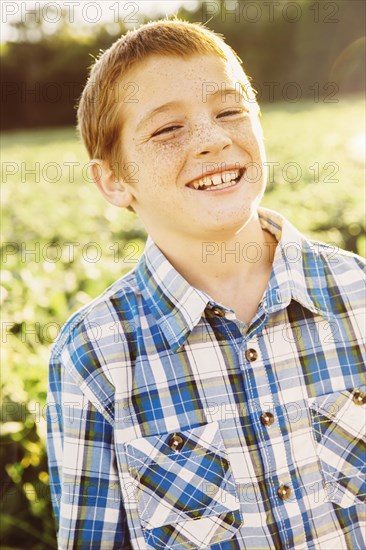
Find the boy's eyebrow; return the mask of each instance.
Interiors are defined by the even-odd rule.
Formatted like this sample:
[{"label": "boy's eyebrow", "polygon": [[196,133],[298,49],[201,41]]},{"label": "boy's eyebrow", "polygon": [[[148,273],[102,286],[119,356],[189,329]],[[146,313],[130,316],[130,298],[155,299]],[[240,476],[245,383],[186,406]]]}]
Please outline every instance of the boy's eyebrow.
[{"label": "boy's eyebrow", "polygon": [[150,118],[155,115],[170,109],[170,108],[179,106],[182,103],[179,101],[171,101],[155,108],[148,112],[139,122],[135,130],[139,130],[140,127]]},{"label": "boy's eyebrow", "polygon": [[230,94],[238,94],[243,95],[243,92],[240,86],[233,88],[221,88],[215,91],[212,95],[223,94],[227,95]]},{"label": "boy's eyebrow", "polygon": [[[153,109],[146,114],[139,122],[135,130],[139,130],[144,123],[150,118],[155,115],[170,109],[181,105],[183,103],[180,101],[171,101]],[[215,91],[207,94],[207,98],[211,97],[213,98],[219,94],[226,95],[234,94],[238,94],[243,95],[242,90],[237,88],[228,88],[218,87]]]}]

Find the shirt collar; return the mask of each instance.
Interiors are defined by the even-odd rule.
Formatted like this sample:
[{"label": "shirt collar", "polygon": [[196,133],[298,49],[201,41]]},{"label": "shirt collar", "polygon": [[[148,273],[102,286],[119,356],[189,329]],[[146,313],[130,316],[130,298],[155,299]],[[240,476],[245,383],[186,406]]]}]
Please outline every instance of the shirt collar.
[{"label": "shirt collar", "polygon": [[[272,233],[278,242],[276,249],[270,280],[265,295],[264,310],[271,313],[287,307],[293,298],[312,312],[328,317],[330,313],[329,299],[326,287],[326,280],[322,263],[313,243],[300,234],[283,216],[271,210],[261,207],[257,210],[262,228]],[[176,351],[184,342],[198,322],[209,303],[213,306],[217,304],[204,292],[191,286],[173,267],[152,239],[148,237],[144,252],[135,270],[136,280],[142,295],[157,323],[162,330],[172,350]]]},{"label": "shirt collar", "polygon": [[266,310],[271,313],[287,307],[292,299],[296,301],[314,313],[332,317],[331,306],[327,286],[327,281],[322,260],[319,253],[319,243],[306,238],[287,220],[277,212],[261,207],[258,211],[262,228],[267,230],[273,234],[278,242],[276,250],[270,279],[266,294]]},{"label": "shirt collar", "polygon": [[210,299],[208,295],[192,286],[177,272],[154,242],[148,237],[144,252],[135,271],[137,283],[150,311],[163,332],[169,344],[173,350],[177,350],[183,343],[200,319]]}]

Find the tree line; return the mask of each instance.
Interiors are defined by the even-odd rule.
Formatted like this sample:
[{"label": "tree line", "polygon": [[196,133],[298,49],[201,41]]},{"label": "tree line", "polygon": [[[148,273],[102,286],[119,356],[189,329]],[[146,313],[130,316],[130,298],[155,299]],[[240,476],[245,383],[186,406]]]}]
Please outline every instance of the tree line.
[{"label": "tree line", "polygon": [[[306,98],[317,102],[334,102],[340,94],[363,91],[365,82],[364,59],[364,26],[365,4],[357,0],[314,1],[266,0],[208,0],[194,4],[195,9],[180,9],[177,15],[187,20],[206,23],[208,27],[223,34],[228,42],[239,54],[257,92],[260,103],[283,101],[293,103]],[[39,5],[34,11],[34,17],[24,17],[12,24],[17,38],[1,46],[2,81],[2,106],[1,129],[62,126],[75,124],[75,106],[83,88],[92,59],[109,46],[136,21],[130,14],[115,12],[113,25],[98,23],[86,24],[79,35],[76,31],[76,22],[70,23],[70,14],[62,8],[57,27],[51,34],[47,28],[47,18]],[[147,22],[147,15],[139,14],[139,22]],[[142,2],[128,2],[132,7],[142,5]]]}]

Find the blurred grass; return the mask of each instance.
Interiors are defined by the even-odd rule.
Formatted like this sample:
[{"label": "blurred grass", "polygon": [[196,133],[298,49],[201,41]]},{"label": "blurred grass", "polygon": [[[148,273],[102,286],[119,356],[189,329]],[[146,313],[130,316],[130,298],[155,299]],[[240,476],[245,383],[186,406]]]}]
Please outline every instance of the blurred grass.
[{"label": "blurred grass", "polygon": [[[131,213],[117,209],[105,202],[88,178],[87,157],[72,128],[8,132],[2,135],[3,162],[2,221],[2,260],[1,295],[3,312],[2,331],[2,408],[1,412],[2,430],[0,453],[2,462],[2,547],[42,549],[55,548],[55,534],[49,497],[47,467],[44,442],[45,434],[45,407],[49,351],[53,340],[69,315],[101,292],[112,282],[135,266],[144,242],[144,232],[138,219]],[[359,97],[341,97],[338,103],[303,103],[268,105],[261,110],[269,163],[277,163],[262,204],[283,214],[299,229],[309,236],[365,255],[365,246],[364,115],[363,99]],[[26,173],[30,169],[36,170],[36,174]]]},{"label": "blurred grass", "polygon": [[[309,237],[331,243],[364,256],[366,251],[365,246],[365,200],[366,196],[365,179],[365,111],[364,100],[359,97],[341,97],[338,103],[328,104],[307,102],[283,106],[277,105],[262,113],[269,162],[280,162],[281,166],[275,169],[274,184],[270,184],[262,205],[277,210],[289,218],[292,223]],[[302,178],[293,184],[284,181],[283,168],[286,164],[296,161],[302,169]],[[287,172],[287,179],[296,178],[296,170],[289,168]],[[313,180],[317,170],[319,177],[318,181]]]}]

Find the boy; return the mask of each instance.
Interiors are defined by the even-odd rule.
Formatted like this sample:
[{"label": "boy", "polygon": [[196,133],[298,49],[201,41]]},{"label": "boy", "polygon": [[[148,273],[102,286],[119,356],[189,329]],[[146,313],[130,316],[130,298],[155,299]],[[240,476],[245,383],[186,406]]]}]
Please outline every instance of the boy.
[{"label": "boy", "polygon": [[340,250],[336,255],[325,244],[308,241],[277,213],[259,207],[266,183],[265,154],[258,110],[248,79],[233,51],[215,34],[200,25],[168,20],[147,24],[120,39],[96,61],[78,107],[79,128],[92,161],[95,183],[110,203],[135,210],[150,236],[138,265],[67,322],[52,351],[48,400],[48,452],[53,504],[58,526],[58,548],[210,549],[364,549],[364,468],[362,450],[365,422],[365,389],[362,318],[364,281],[360,257]]}]

